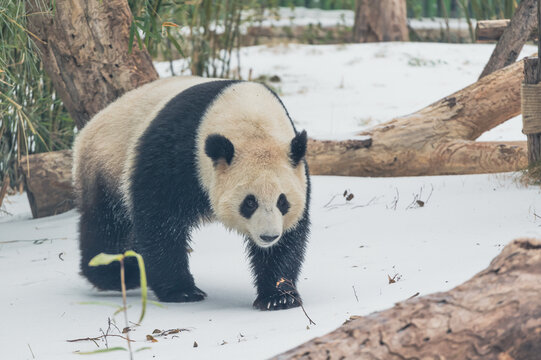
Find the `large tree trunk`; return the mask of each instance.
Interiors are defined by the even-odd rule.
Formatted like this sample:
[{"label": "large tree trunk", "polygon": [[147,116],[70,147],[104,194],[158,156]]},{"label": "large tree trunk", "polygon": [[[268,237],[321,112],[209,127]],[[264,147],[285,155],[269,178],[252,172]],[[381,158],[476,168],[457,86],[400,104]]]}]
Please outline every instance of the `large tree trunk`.
[{"label": "large tree trunk", "polygon": [[63,102],[80,130],[92,116],[125,92],[159,78],[146,49],[140,50],[135,43],[129,54],[129,35],[132,16],[127,0],[56,0],[54,10],[45,5],[43,0],[27,0],[28,28],[39,40],[32,37],[40,51],[43,64]]},{"label": "large tree trunk", "polygon": [[461,90],[413,114],[397,118],[359,134],[366,137],[361,140],[331,141],[311,140],[308,145],[307,158],[312,174],[363,176],[404,176],[427,175],[483,173],[513,171],[527,167],[526,142],[477,142],[473,141],[483,133],[519,114],[521,110],[520,92],[524,62],[520,61],[496,72]]},{"label": "large tree trunk", "polygon": [[541,241],[524,239],[515,241],[506,247],[491,263],[488,267],[463,284],[449,291],[403,301],[393,308],[363,317],[355,317],[333,332],[310,341],[275,358],[278,359],[384,359],[388,360],[411,359],[487,359],[499,360],[540,359],[541,352]]},{"label": "large tree trunk", "polygon": [[409,38],[407,24],[406,0],[356,0],[355,18],[353,32],[353,42],[360,42],[402,41],[407,41]]},{"label": "large tree trunk", "polygon": [[[56,0],[54,10],[47,5],[50,1],[36,0],[27,0],[26,5],[29,31],[33,34],[32,38],[40,51],[43,65],[68,111],[80,130],[98,112],[124,93],[159,78],[146,49],[139,49],[135,43],[130,54],[129,49],[129,35],[132,16],[127,0]],[[25,185],[34,217],[53,215],[73,208],[73,192],[71,188],[71,151],[32,155],[22,161],[25,174]]]},{"label": "large tree trunk", "polygon": [[509,24],[505,29],[489,60],[480,76],[482,78],[495,71],[511,64],[515,62],[523,47],[525,42],[537,26],[536,6],[537,0],[523,0],[518,7]]}]

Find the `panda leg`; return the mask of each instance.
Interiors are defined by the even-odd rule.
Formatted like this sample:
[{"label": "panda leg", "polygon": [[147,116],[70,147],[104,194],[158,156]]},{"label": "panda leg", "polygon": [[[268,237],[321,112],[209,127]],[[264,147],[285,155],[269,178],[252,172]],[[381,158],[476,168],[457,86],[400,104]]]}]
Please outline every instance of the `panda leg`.
[{"label": "panda leg", "polygon": [[[86,191],[81,197],[79,204],[80,217],[79,224],[81,259],[81,273],[97,288],[101,290],[121,290],[120,265],[116,262],[103,266],[92,267],[88,265],[92,258],[102,252],[112,254],[122,253],[127,250],[131,229],[131,222],[125,216],[120,204],[120,199],[109,191],[103,182],[99,178],[92,187],[88,186]],[[127,289],[139,287],[139,271],[136,260],[128,257],[124,263],[125,273],[125,284]]]},{"label": "panda leg", "polygon": [[207,294],[195,286],[194,279],[189,269],[188,252],[189,230],[179,230],[178,219],[164,217],[160,219],[156,219],[142,223],[143,220],[135,221],[135,233],[138,252],[142,255],[145,263],[149,287],[153,290],[160,301],[165,302],[191,302],[204,300]]},{"label": "panda leg", "polygon": [[302,305],[302,300],[296,288],[296,284],[301,267],[303,262],[308,232],[308,220],[303,220],[294,230],[284,234],[277,244],[269,248],[261,248],[251,242],[249,244],[249,253],[258,293],[257,297],[253,304],[254,307],[261,310],[275,310],[292,308]]}]

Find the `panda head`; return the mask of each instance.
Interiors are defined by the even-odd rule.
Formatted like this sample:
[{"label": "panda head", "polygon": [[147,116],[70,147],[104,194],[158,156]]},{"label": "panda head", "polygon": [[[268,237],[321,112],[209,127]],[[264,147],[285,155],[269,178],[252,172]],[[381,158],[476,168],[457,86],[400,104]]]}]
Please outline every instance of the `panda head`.
[{"label": "panda head", "polygon": [[218,134],[212,134],[207,137],[205,143],[205,153],[212,160],[214,168],[213,184],[209,192],[209,196],[215,215],[225,226],[246,236],[259,247],[268,248],[279,242],[284,232],[294,227],[303,216],[306,199],[306,174],[303,159],[306,153],[307,139],[306,131],[296,134],[287,144],[278,144],[273,141],[248,141],[236,146],[227,138]]}]

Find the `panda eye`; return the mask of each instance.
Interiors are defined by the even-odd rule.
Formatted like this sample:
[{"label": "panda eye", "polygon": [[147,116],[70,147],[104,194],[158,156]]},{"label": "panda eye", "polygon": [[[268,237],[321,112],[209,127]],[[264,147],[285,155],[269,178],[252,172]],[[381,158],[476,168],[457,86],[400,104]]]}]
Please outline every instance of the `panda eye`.
[{"label": "panda eye", "polygon": [[248,219],[250,218],[257,209],[258,208],[258,204],[257,200],[254,195],[249,195],[247,196],[246,196],[242,203],[240,207],[240,212],[242,216]]},{"label": "panda eye", "polygon": [[285,194],[281,193],[279,197],[277,202],[277,206],[281,213],[284,215],[288,212],[290,208],[290,204],[285,195]]}]

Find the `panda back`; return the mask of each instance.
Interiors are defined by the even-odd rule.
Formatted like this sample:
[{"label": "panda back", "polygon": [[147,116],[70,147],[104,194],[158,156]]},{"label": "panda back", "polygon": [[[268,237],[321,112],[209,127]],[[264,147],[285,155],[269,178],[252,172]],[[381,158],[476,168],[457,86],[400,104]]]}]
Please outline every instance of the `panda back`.
[{"label": "panda back", "polygon": [[212,80],[196,77],[175,77],[157,80],[125,94],[94,116],[77,136],[73,148],[74,155],[73,170],[74,187],[77,193],[83,190],[84,185],[96,180],[96,175],[104,179],[110,190],[115,191],[121,195],[122,176],[133,157],[133,152],[137,141],[156,115],[170,99],[187,88],[199,83]]}]

